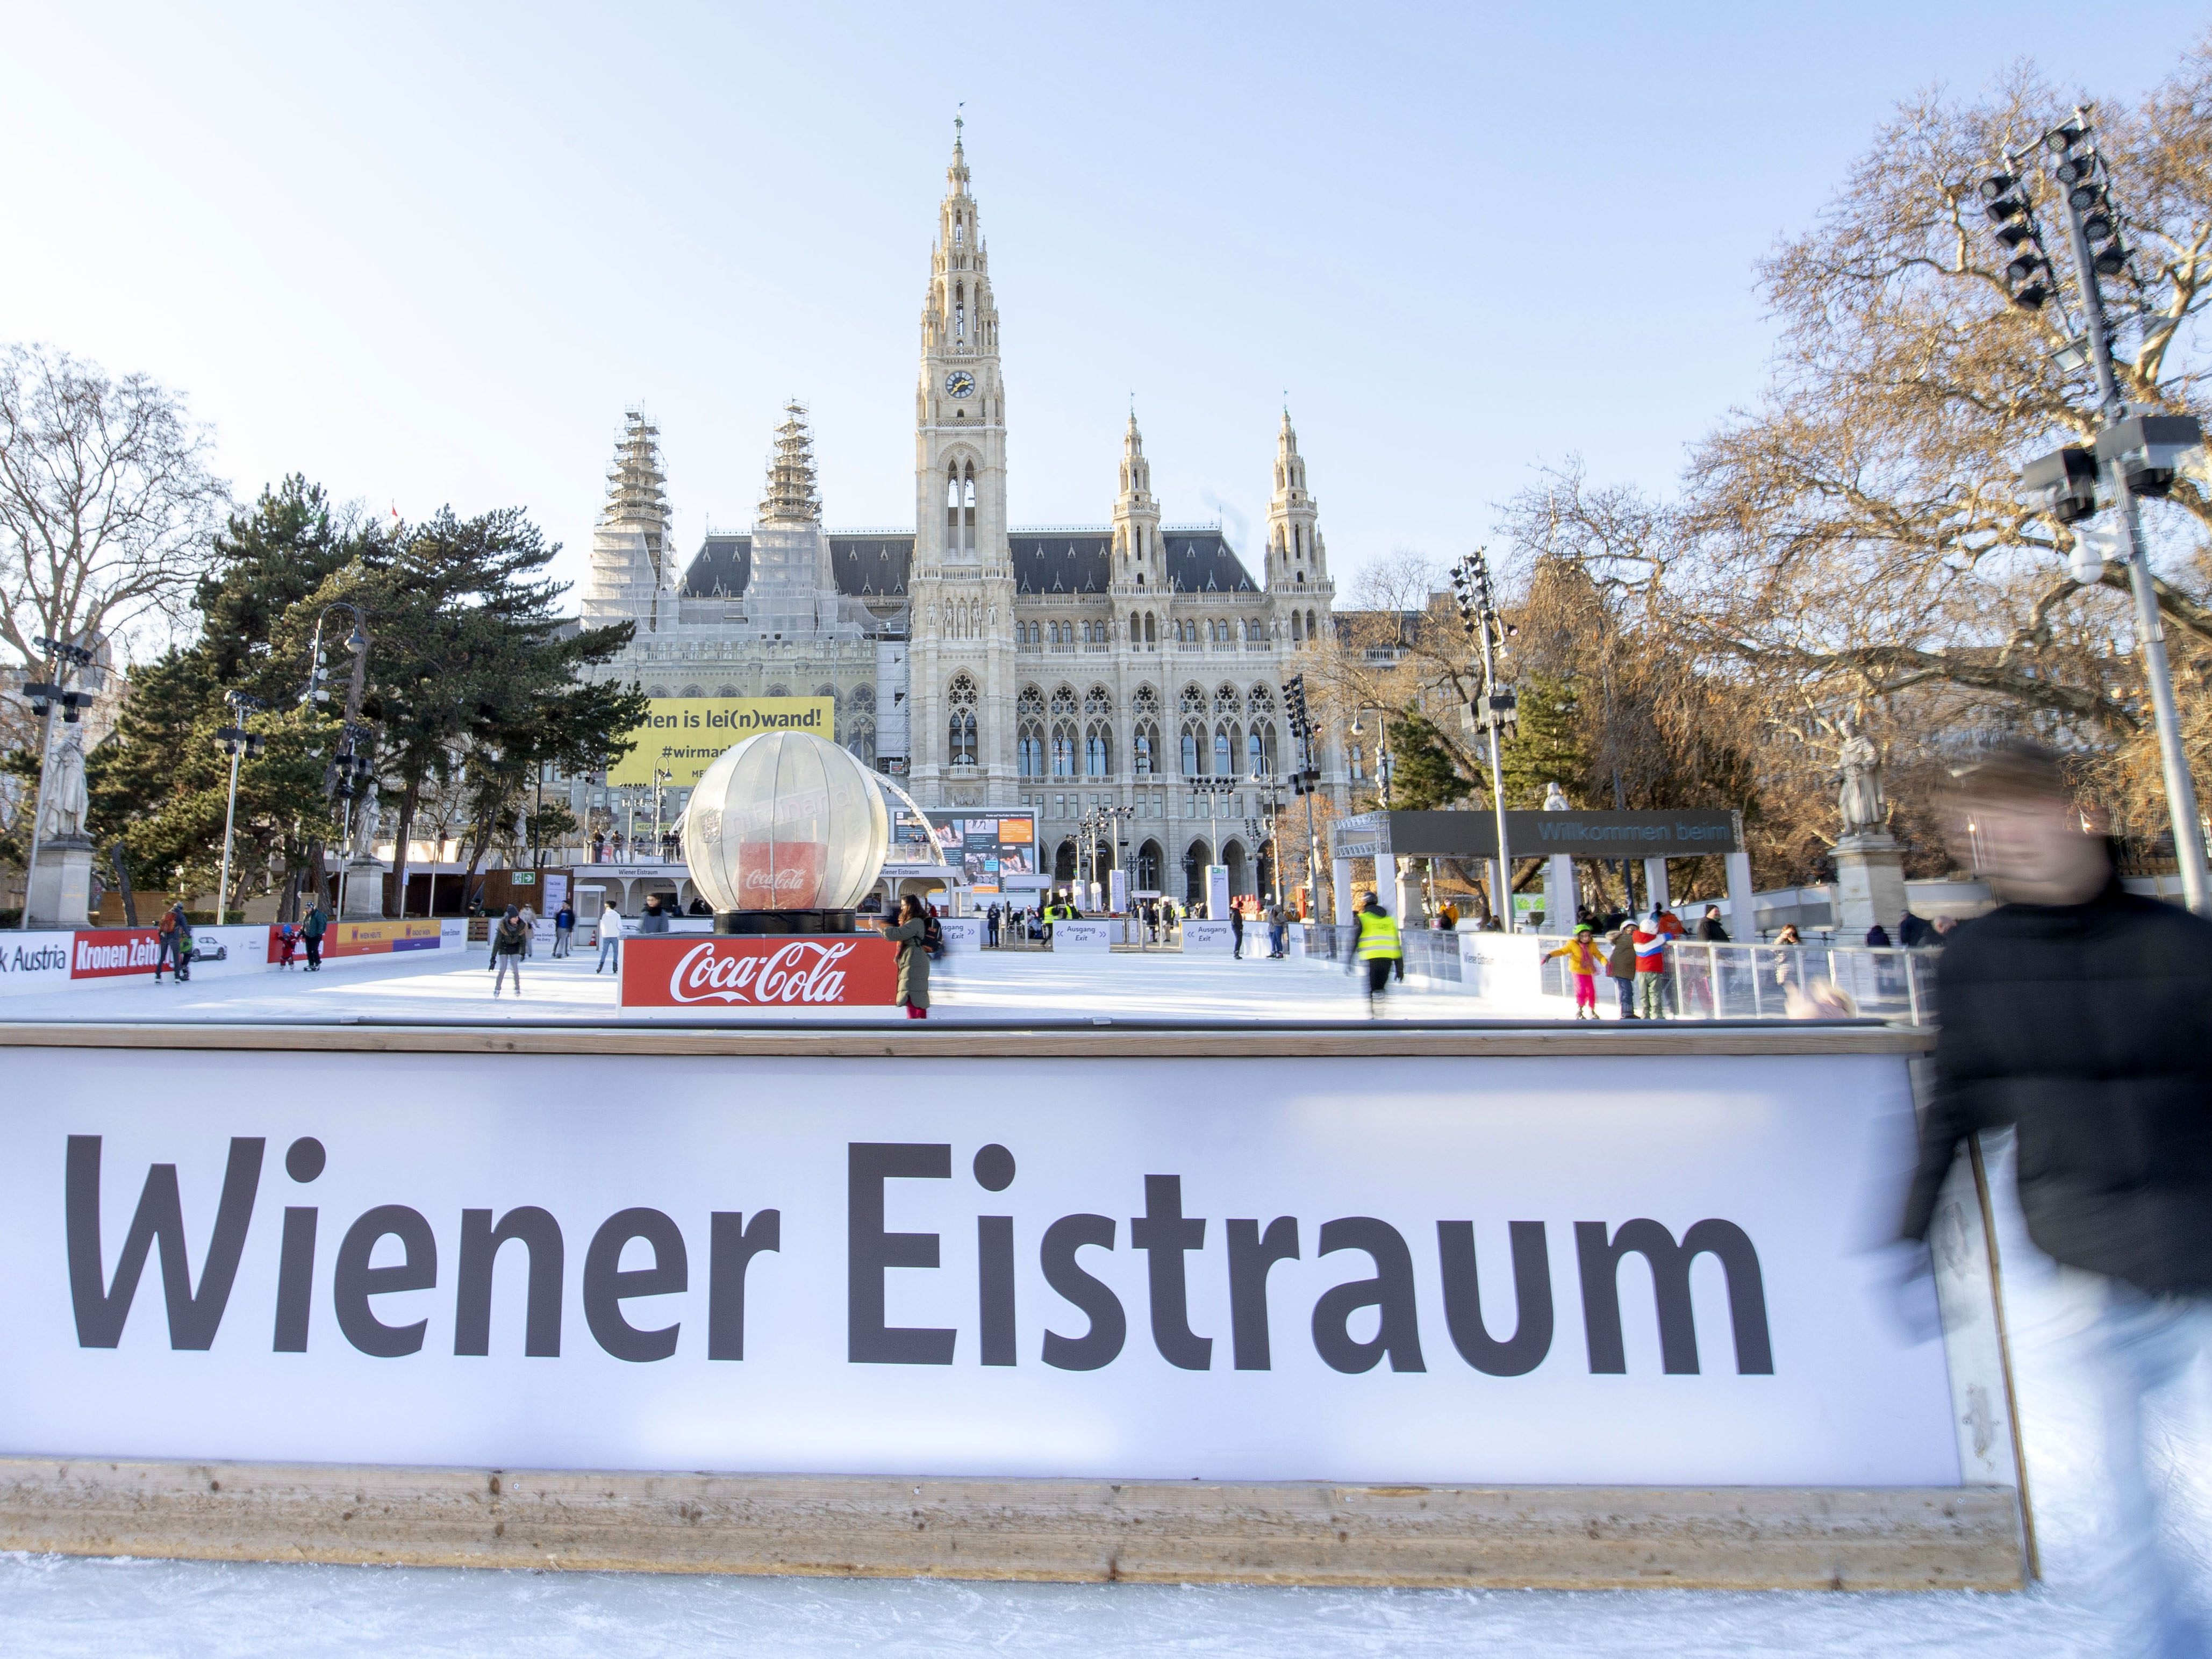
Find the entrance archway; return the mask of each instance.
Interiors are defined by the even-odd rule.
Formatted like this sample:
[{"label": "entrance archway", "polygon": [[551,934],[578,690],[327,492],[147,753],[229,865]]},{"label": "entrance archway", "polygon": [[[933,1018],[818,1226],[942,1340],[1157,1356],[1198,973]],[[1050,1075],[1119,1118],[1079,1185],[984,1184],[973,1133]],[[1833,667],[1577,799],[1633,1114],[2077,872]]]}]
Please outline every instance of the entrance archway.
[{"label": "entrance archway", "polygon": [[1054,854],[1054,878],[1056,882],[1062,884],[1071,883],[1076,879],[1078,872],[1078,848],[1073,839],[1061,841]]},{"label": "entrance archway", "polygon": [[1249,897],[1252,892],[1250,866],[1244,848],[1239,841],[1232,839],[1224,844],[1222,861],[1227,868],[1229,890],[1232,897]]},{"label": "entrance archway", "polygon": [[1160,890],[1163,854],[1158,841],[1148,839],[1139,846],[1136,860],[1136,888],[1140,890]]},{"label": "entrance archway", "polygon": [[1183,857],[1186,881],[1185,903],[1194,908],[1206,902],[1206,869],[1212,860],[1210,849],[1204,839],[1193,839]]}]

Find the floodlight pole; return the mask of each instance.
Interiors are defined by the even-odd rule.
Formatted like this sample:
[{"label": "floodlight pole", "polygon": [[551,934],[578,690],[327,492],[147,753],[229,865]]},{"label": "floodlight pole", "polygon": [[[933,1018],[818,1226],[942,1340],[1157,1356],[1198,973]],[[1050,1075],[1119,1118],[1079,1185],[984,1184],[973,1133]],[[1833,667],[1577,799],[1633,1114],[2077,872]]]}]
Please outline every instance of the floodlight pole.
[{"label": "floodlight pole", "polygon": [[[27,847],[23,905],[19,915],[19,932],[28,928],[32,902],[33,881],[36,872],[40,837],[42,834],[47,802],[48,765],[52,754],[53,728],[58,700],[49,700],[43,724],[39,787]],[[65,669],[58,668],[52,684],[66,685]]]},{"label": "floodlight pole", "polygon": [[[2208,866],[2197,797],[2180,733],[2162,624],[2143,541],[2138,503],[2117,459],[2106,464],[2106,481],[2122,515],[2127,544],[2126,555],[2140,647],[2150,693],[2175,850],[2188,908],[2200,915],[2212,914],[2212,874]],[[2075,207],[2069,191],[2065,201],[2069,243],[2082,295],[2104,423],[2109,427],[2124,417],[2125,406],[2112,367],[2101,289],[2081,211]]]}]

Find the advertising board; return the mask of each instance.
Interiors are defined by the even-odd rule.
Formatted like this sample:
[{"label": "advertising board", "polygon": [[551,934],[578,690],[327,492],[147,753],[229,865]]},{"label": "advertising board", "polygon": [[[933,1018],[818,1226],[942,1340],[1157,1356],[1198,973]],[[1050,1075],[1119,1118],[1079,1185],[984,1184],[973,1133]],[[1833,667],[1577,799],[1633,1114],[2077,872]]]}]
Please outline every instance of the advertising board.
[{"label": "advertising board", "polygon": [[0,996],[65,989],[70,982],[73,933],[64,931],[0,931]]},{"label": "advertising board", "polygon": [[323,957],[328,959],[438,949],[441,942],[441,923],[436,920],[421,919],[411,921],[362,921],[334,922],[327,928],[322,947]]},{"label": "advertising board", "polygon": [[835,698],[796,697],[651,698],[647,722],[625,735],[635,745],[607,771],[607,782],[617,786],[652,786],[656,771],[666,771],[672,787],[696,786],[708,765],[747,737],[770,731],[802,731],[835,742]]},{"label": "advertising board", "polygon": [[1084,919],[1056,921],[1050,925],[1051,947],[1055,952],[1077,951],[1105,954],[1109,951],[1114,926],[1106,921]]},{"label": "advertising board", "polygon": [[709,1012],[757,1008],[812,1009],[893,1005],[896,988],[896,946],[880,936],[867,933],[840,936],[642,936],[625,939],[621,951],[620,1003],[624,1008],[690,1008]]},{"label": "advertising board", "polygon": [[1912,1112],[1903,1054],[1232,1058],[903,1058],[22,1048],[7,1054],[13,1086],[0,1109],[0,1310],[12,1362],[0,1370],[0,1453],[484,1468],[1680,1486],[1950,1486],[1984,1479],[2009,1442],[2001,1392],[1960,1430],[1943,1346],[1905,1335],[1875,1243],[1912,1156]]},{"label": "advertising board", "polygon": [[1038,876],[1036,836],[1033,812],[1002,813],[986,816],[950,811],[929,813],[933,830],[946,861],[960,869],[973,892],[985,896],[1026,888],[1027,880]]}]

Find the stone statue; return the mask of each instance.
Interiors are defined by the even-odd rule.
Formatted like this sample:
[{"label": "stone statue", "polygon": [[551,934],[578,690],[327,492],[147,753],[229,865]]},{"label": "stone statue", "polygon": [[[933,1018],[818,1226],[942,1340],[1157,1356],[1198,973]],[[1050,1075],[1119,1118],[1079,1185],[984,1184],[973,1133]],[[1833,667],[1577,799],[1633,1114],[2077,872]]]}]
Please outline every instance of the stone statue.
[{"label": "stone statue", "polygon": [[88,804],[84,755],[74,732],[69,732],[49,758],[46,816],[39,829],[44,839],[53,841],[82,837]]},{"label": "stone statue", "polygon": [[380,809],[377,781],[371,777],[359,807],[356,822],[355,857],[373,858],[374,837],[379,826]]},{"label": "stone statue", "polygon": [[1881,774],[1882,763],[1876,746],[1856,725],[1846,724],[1838,758],[1840,769],[1839,811],[1844,836],[1881,833],[1886,828],[1886,805]]},{"label": "stone statue", "polygon": [[1547,784],[1547,793],[1543,804],[1543,810],[1549,811],[1563,811],[1571,810],[1570,803],[1562,788],[1555,781]]}]

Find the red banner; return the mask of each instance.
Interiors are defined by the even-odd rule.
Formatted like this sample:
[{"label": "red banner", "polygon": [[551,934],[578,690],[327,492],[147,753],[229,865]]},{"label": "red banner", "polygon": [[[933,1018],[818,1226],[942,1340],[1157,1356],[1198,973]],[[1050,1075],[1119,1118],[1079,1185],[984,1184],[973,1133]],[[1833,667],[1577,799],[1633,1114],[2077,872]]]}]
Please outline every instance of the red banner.
[{"label": "red banner", "polygon": [[780,841],[740,842],[735,867],[740,873],[738,907],[743,909],[808,909],[817,906],[827,848],[821,842]]},{"label": "red banner", "polygon": [[662,935],[631,937],[623,940],[620,1001],[624,1007],[791,1007],[886,1006],[894,1003],[896,988],[896,947],[888,940],[867,935],[783,936]]},{"label": "red banner", "polygon": [[149,927],[83,930],[74,933],[70,961],[70,976],[74,979],[152,974],[159,955],[156,928]]}]

